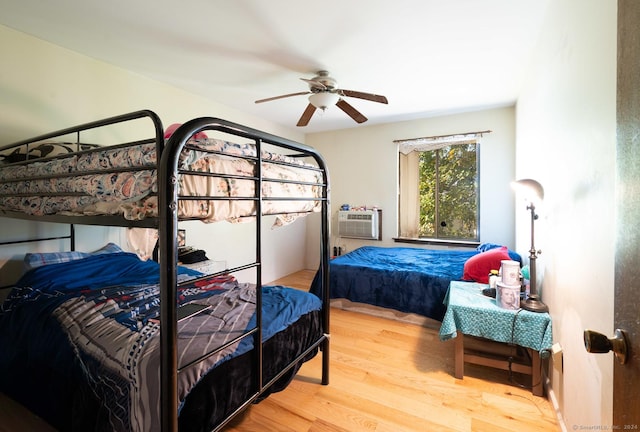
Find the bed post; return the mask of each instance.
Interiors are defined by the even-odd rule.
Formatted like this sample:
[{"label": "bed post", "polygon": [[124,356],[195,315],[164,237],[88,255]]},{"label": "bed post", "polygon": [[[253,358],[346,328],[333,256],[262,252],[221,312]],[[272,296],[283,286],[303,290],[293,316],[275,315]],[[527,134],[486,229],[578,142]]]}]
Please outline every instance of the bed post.
[{"label": "bed post", "polygon": [[325,336],[322,346],[322,385],[329,385],[330,349],[330,300],[329,277],[330,243],[329,224],[330,220],[329,183],[328,172],[322,160],[322,166],[325,178],[324,198],[321,211],[321,261],[320,265],[321,269],[322,285],[323,329]]},{"label": "bed post", "polygon": [[162,155],[158,170],[159,261],[160,267],[160,348],[161,352],[160,363],[160,400],[161,432],[174,432],[178,430],[177,347],[177,317],[176,313],[177,295],[177,225],[178,180],[177,175],[179,154],[187,139],[186,135],[181,141],[181,134],[174,133],[168,141]]},{"label": "bed post", "polygon": [[256,318],[257,330],[254,335],[254,356],[256,363],[255,377],[256,381],[256,388],[258,392],[263,392],[263,338],[262,281],[262,203],[263,177],[262,170],[262,139],[256,138],[255,140],[257,160],[256,165],[256,171],[257,183],[254,189],[256,214],[256,227],[255,231],[256,239],[256,247],[255,262],[257,263],[256,270]]}]

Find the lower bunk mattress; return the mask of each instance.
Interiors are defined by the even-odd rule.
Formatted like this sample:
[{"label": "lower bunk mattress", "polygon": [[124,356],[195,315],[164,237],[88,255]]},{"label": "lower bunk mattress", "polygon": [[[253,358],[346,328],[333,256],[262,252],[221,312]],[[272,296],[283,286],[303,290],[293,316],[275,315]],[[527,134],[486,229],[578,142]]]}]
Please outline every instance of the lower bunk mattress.
[{"label": "lower bunk mattress", "polygon": [[[418,314],[441,322],[447,309],[443,302],[451,280],[462,280],[464,264],[471,257],[478,254],[477,250],[464,251],[452,250],[438,250],[402,247],[382,247],[364,246],[331,260],[329,274],[330,298],[343,298],[355,302],[368,304],[397,310],[402,312]],[[317,274],[312,284],[311,292],[320,292],[319,275]]]},{"label": "lower bunk mattress", "polygon": [[[24,405],[59,430],[100,431],[159,430],[159,391],[160,385],[158,265],[151,261],[140,261],[135,254],[118,252],[93,256],[62,263],[43,266],[28,271],[16,285],[0,309],[0,391]],[[256,286],[236,281],[232,276],[205,277],[191,269],[179,268],[179,277],[192,281],[180,287],[178,297],[181,304],[195,302],[210,305],[207,310],[178,322],[178,364],[183,369],[178,377],[180,431],[209,431],[256,392],[255,359],[252,350],[254,337],[248,337],[201,361],[190,365],[194,360],[255,327]],[[312,294],[280,286],[262,287],[264,352],[263,361],[263,382],[268,382],[322,337],[321,302]],[[295,365],[261,396],[284,389],[301,365]],[[314,350],[303,361],[315,356]]]}]

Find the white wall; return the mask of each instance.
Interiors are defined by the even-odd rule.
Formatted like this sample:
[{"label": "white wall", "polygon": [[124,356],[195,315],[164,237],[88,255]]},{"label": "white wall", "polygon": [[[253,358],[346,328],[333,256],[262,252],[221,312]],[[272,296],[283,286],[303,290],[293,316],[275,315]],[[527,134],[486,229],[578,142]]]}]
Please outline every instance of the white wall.
[{"label": "white wall", "polygon": [[[299,132],[272,124],[211,101],[78,54],[0,25],[0,55],[3,67],[0,73],[0,141],[2,145],[66,127],[140,109],[151,109],[159,115],[165,126],[175,122],[183,122],[195,117],[206,116],[219,117],[302,142],[305,137]],[[305,239],[305,220],[300,220],[280,232],[268,232],[264,253],[263,280],[271,280],[304,267]],[[247,236],[246,227],[233,227],[225,221],[217,224],[189,228],[188,238],[195,241],[212,256],[226,256],[231,263],[239,260],[241,245]],[[78,234],[77,250],[94,250],[110,240],[125,246],[126,239],[121,229],[110,228],[83,227]],[[0,286],[10,282],[19,266],[17,262],[25,252],[25,247],[6,248],[0,250]],[[57,230],[48,225],[37,226],[32,223],[2,219],[0,223],[0,237],[5,238],[19,231],[28,234]],[[29,246],[32,250],[48,251],[66,247],[56,242]],[[279,261],[274,258],[284,250],[287,260]]]},{"label": "white wall", "polygon": [[[333,236],[332,244],[340,245],[348,251],[364,244],[386,246],[409,246],[392,240],[397,234],[397,214],[398,152],[393,140],[430,136],[492,130],[481,139],[480,151],[480,240],[515,247],[513,211],[514,196],[509,184],[514,178],[515,132],[515,112],[513,107],[498,108],[382,125],[362,126],[350,129],[307,135],[306,142],[319,150],[328,163],[331,182],[332,226],[336,223],[337,211],[341,204],[377,206],[383,210],[383,241],[365,241],[350,239],[340,239]],[[308,251],[307,266],[313,268],[318,258]],[[307,226],[311,235],[318,231],[312,223]]]},{"label": "white wall", "polygon": [[[538,260],[542,283],[543,300],[549,305],[553,321],[554,340],[560,343],[564,351],[564,372],[557,364],[552,370],[552,387],[568,430],[597,425],[612,425],[612,385],[613,362],[611,355],[586,354],[582,339],[583,330],[589,328],[613,335],[615,202],[616,96],[616,2],[596,0],[562,0],[551,2],[535,58],[531,65],[528,78],[517,104],[517,130],[516,173],[521,177],[533,177],[545,186],[545,199],[537,226],[537,245],[544,251]],[[528,243],[528,224],[517,219],[517,245],[524,250]]]}]

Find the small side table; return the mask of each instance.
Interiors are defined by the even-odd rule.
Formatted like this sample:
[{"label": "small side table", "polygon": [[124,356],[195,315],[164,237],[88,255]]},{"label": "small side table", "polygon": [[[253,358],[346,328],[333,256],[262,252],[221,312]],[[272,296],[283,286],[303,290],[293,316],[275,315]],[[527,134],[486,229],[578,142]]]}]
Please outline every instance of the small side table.
[{"label": "small side table", "polygon": [[[496,305],[495,299],[483,295],[482,291],[487,285],[469,282],[454,281],[450,283],[449,289],[445,299],[447,310],[440,329],[439,336],[442,341],[455,338],[455,375],[459,380],[464,377],[464,362],[483,365],[532,375],[532,394],[539,396],[544,395],[540,372],[541,368],[540,353],[551,348],[552,342],[552,330],[551,319],[548,313],[537,313],[524,310],[510,310],[501,308]],[[464,346],[465,335],[473,336],[503,343],[517,345],[527,350],[531,357],[531,365],[510,362],[506,359],[500,359],[493,356],[489,357],[476,353],[466,353]]]}]

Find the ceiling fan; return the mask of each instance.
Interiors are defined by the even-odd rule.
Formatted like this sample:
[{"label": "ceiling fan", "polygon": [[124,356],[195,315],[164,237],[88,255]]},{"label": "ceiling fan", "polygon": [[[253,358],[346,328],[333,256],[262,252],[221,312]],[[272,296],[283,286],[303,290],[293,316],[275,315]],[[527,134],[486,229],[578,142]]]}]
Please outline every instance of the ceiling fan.
[{"label": "ceiling fan", "polygon": [[303,95],[309,94],[309,104],[298,121],[297,126],[306,126],[309,122],[314,113],[318,108],[324,111],[328,107],[335,104],[337,106],[359,124],[368,121],[366,117],[343,99],[343,97],[352,97],[387,104],[387,98],[384,96],[356,91],[337,88],[337,81],[333,78],[329,76],[329,72],[321,70],[312,79],[299,78],[308,83],[310,88],[308,91],[292,93],[258,100],[254,103],[261,103],[288,97]]}]

